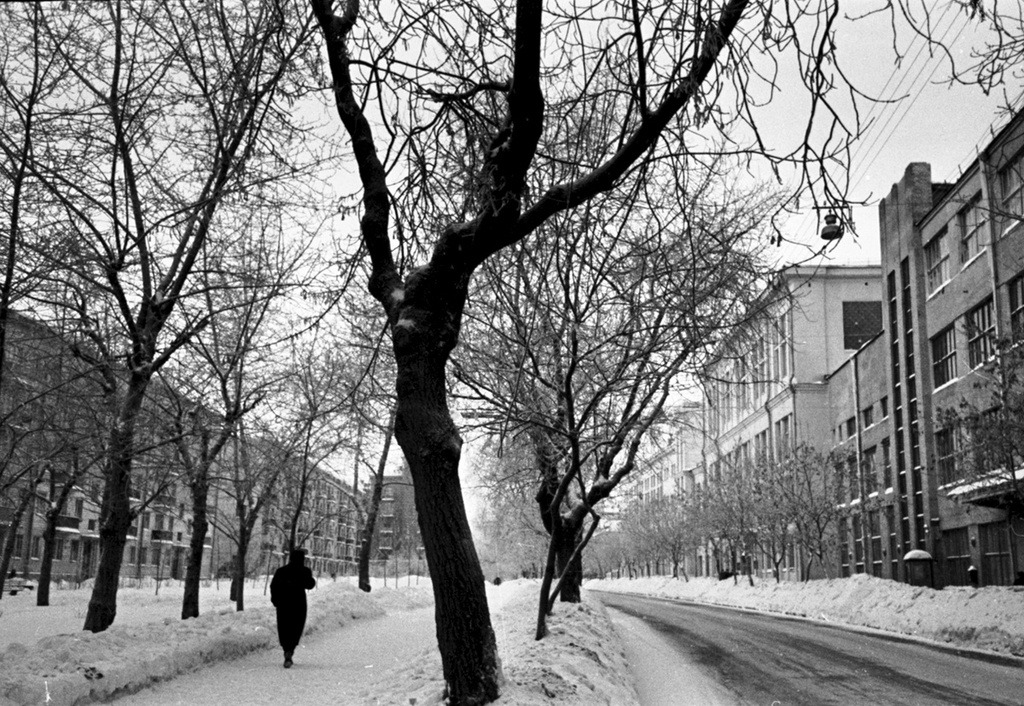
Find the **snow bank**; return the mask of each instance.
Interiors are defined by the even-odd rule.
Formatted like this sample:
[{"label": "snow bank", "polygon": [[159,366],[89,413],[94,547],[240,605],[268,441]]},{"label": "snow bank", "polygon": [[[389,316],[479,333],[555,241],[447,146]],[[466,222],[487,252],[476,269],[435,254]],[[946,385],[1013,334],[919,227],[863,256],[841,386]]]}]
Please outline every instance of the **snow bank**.
[{"label": "snow bank", "polygon": [[[277,646],[274,609],[266,604],[236,613],[231,606],[185,621],[168,616],[157,622],[142,623],[129,619],[120,624],[121,615],[132,616],[136,604],[172,606],[180,612],[180,591],[174,604],[174,591],[165,591],[162,599],[147,590],[123,590],[119,592],[118,621],[106,631],[94,634],[82,631],[43,637],[30,647],[27,643],[10,641],[0,656],[0,703],[30,704],[47,703],[58,705],[99,701],[137,691],[152,682],[168,679],[214,661],[231,659],[252,651]],[[348,583],[324,583],[310,598],[306,634],[338,628],[355,619],[379,616],[399,603],[404,607],[428,605],[432,600],[429,586],[364,594]],[[75,628],[84,622],[84,607],[88,600],[87,590],[61,596],[64,605],[78,601],[82,620],[75,620]],[[0,628],[8,635],[7,621],[0,614]],[[43,617],[50,608],[34,608],[35,615]]]},{"label": "snow bank", "polygon": [[708,578],[692,578],[689,582],[663,577],[636,579],[594,580],[586,582],[586,589],[640,594],[799,616],[830,622],[875,628],[968,648],[1024,656],[1024,587],[948,587],[942,590],[919,587],[860,574],[846,579],[821,580],[803,583],[756,580],[752,588],[744,577],[734,584],[732,579],[718,581]]},{"label": "snow bank", "polygon": [[[508,706],[538,706],[542,704],[602,704],[628,706],[638,704],[638,697],[622,647],[603,606],[587,595],[581,604],[557,604],[553,615],[548,619],[549,635],[541,641],[534,640],[540,581],[518,579],[502,583],[500,587],[488,586],[488,598],[505,680],[497,704]],[[392,675],[389,680],[400,687],[393,690],[379,687],[369,690],[379,704],[442,704],[443,685],[440,656],[433,647],[403,670]]]}]

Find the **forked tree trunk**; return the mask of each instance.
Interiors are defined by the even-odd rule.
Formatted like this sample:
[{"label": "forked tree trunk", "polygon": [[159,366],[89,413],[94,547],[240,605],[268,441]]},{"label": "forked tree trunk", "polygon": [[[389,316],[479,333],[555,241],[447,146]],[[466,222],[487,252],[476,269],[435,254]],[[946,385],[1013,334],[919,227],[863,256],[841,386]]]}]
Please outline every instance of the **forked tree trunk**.
[{"label": "forked tree trunk", "polygon": [[182,620],[199,616],[199,594],[205,539],[208,531],[207,506],[209,487],[208,479],[205,474],[201,474],[191,483],[193,519],[189,555],[187,563],[181,616]]},{"label": "forked tree trunk", "polygon": [[502,678],[486,595],[484,577],[471,535],[458,474],[462,442],[451,418],[446,399],[444,369],[447,353],[420,345],[404,347],[401,335],[396,337],[395,347],[398,364],[395,436],[409,464],[415,490],[415,504],[434,595],[436,631],[449,703],[455,705],[484,704],[497,698]]}]

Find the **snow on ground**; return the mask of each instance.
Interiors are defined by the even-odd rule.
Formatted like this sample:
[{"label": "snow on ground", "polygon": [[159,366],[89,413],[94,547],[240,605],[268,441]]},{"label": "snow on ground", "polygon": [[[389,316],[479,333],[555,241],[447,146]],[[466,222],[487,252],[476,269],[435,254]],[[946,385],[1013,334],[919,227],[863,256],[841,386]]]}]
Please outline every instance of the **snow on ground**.
[{"label": "snow on ground", "polygon": [[867,627],[950,644],[959,647],[1024,656],[1024,587],[947,587],[939,591],[860,574],[849,578],[798,583],[756,579],[752,588],[746,579],[717,581],[710,578],[695,578],[688,581],[663,577],[588,581],[584,586],[590,590],[632,593],[800,616],[827,622]]},{"label": "snow on ground", "polygon": [[[273,650],[267,661],[277,667],[279,660],[273,611],[260,583],[246,585],[246,611],[237,613],[227,598],[228,584],[224,582],[202,588],[199,619],[180,621],[181,586],[164,584],[157,595],[154,587],[123,589],[118,594],[118,616],[112,628],[96,634],[81,631],[89,596],[87,589],[54,591],[51,607],[35,607],[35,593],[27,592],[0,600],[0,704],[85,703],[131,694],[148,685],[259,650]],[[587,704],[636,704],[636,696],[623,653],[602,605],[589,599],[574,607],[559,603],[549,623],[551,635],[541,642],[533,641],[538,582],[515,581],[487,587],[506,683],[500,703],[528,705],[551,702]],[[378,585],[370,595],[360,592],[347,581],[324,581],[310,596],[306,635],[343,631],[354,620],[381,620],[377,634],[389,635],[385,621],[401,624],[403,612],[433,603],[428,582],[391,581],[388,591]],[[360,702],[378,704],[440,703],[443,686],[440,661],[432,629],[415,639],[422,639],[422,653],[381,678],[367,671],[364,684],[345,684],[349,692],[361,694]],[[328,693],[292,693],[290,703],[322,703]],[[344,640],[341,649],[349,649],[357,662],[365,648],[358,640]],[[248,703],[240,693],[236,703]]]},{"label": "snow on ground", "polygon": [[[281,671],[273,610],[260,582],[246,584],[246,611],[237,613],[228,599],[228,582],[203,587],[199,619],[179,621],[182,588],[178,584],[121,589],[116,622],[108,631],[96,634],[81,631],[90,590],[54,590],[52,607],[36,608],[34,592],[0,599],[0,704],[85,703],[127,696],[148,704],[189,703],[178,697],[161,702],[160,688],[138,694],[144,687],[214,665],[225,674],[238,704],[283,702],[264,692],[268,683],[288,688],[288,703],[313,704],[331,700],[331,678],[309,679],[318,669],[331,677],[343,704],[439,704],[442,696],[441,666],[429,613],[432,599],[428,580],[402,579],[365,595],[346,580],[324,581],[310,594],[307,636],[295,670]],[[520,579],[487,588],[505,680],[499,704],[638,704],[638,697],[621,642],[593,590],[627,592],[780,613],[895,632],[963,647],[1024,656],[1024,588],[1008,587],[926,589],[861,575],[852,578],[804,583],[745,582],[659,578],[588,581],[581,605],[557,604],[546,640],[533,640],[539,583]],[[245,675],[270,674],[263,682]],[[244,688],[262,690],[246,698]]]}]

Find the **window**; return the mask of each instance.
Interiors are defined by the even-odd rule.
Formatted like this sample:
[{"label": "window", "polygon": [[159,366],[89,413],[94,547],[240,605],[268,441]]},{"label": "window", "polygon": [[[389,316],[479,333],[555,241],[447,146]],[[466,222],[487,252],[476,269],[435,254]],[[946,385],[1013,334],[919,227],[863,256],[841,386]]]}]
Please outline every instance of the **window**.
[{"label": "window", "polygon": [[862,427],[864,428],[871,427],[874,422],[873,411],[873,405],[865,408],[861,411]]},{"label": "window", "polygon": [[54,554],[54,559],[60,561],[64,559],[65,549],[65,540],[61,538],[55,539]]},{"label": "window", "polygon": [[966,315],[966,326],[968,342],[968,350],[969,364],[972,369],[984,363],[992,354],[992,340],[995,332],[993,318],[993,302],[991,297]]},{"label": "window", "polygon": [[775,422],[775,434],[777,450],[780,457],[784,456],[791,448],[792,442],[791,438],[792,428],[792,415],[787,415]]},{"label": "window", "polygon": [[856,421],[855,417],[851,417],[845,422],[845,426],[846,438],[851,438],[855,436],[856,432]]},{"label": "window", "polygon": [[80,498],[75,500],[74,511],[74,516],[78,518],[78,519],[82,519],[84,512],[84,500]]},{"label": "window", "polygon": [[955,445],[953,432],[949,429],[943,429],[935,432],[937,474],[940,485],[954,483],[957,479]]},{"label": "window", "polygon": [[861,462],[861,480],[865,493],[869,495],[877,491],[877,484],[875,468],[875,459],[877,451],[877,447],[871,447],[863,452]]},{"label": "window", "polygon": [[851,301],[842,303],[843,313],[843,325],[844,349],[851,350],[856,350],[882,330],[882,310],[880,301]]},{"label": "window", "polygon": [[1011,327],[1012,336],[1014,341],[1024,340],[1024,274],[1011,281],[1008,288],[1009,292]]},{"label": "window", "polygon": [[31,543],[31,559],[39,559],[42,555],[42,537],[34,537]]},{"label": "window", "polygon": [[893,488],[891,452],[891,443],[889,437],[882,439],[881,448],[882,476],[883,488]]},{"label": "window", "polygon": [[959,212],[957,217],[960,239],[960,263],[965,264],[982,250],[981,240],[985,221],[980,202],[980,194],[977,194],[964,209]]},{"label": "window", "polygon": [[1022,179],[1022,169],[1024,169],[1024,153],[1021,153],[999,172],[1000,193],[1002,208],[1006,216],[1010,219],[1024,215],[1024,179]]},{"label": "window", "polygon": [[981,579],[982,585],[1010,585],[1013,581],[1010,563],[1009,536],[1009,529],[1006,520],[987,524],[979,525],[979,540],[982,556]]},{"label": "window", "polygon": [[927,273],[927,289],[930,294],[938,289],[949,279],[948,262],[948,244],[946,240],[946,229],[942,229],[925,247],[925,254]]},{"label": "window", "polygon": [[76,539],[71,539],[69,547],[69,561],[73,562],[77,562],[79,558],[79,554],[80,542]]},{"label": "window", "polygon": [[880,407],[880,416],[883,420],[889,416],[889,405],[887,396],[881,398],[879,405]]},{"label": "window", "polygon": [[936,388],[956,378],[956,355],[954,329],[950,326],[931,340],[934,383]]},{"label": "window", "polygon": [[22,557],[24,548],[24,538],[22,534],[17,534],[15,537],[15,542],[13,552],[13,557]]},{"label": "window", "polygon": [[967,526],[955,529],[947,530],[942,533],[946,566],[946,574],[945,578],[948,585],[954,585],[965,586],[969,584],[969,575],[968,570],[971,565],[970,547]]}]

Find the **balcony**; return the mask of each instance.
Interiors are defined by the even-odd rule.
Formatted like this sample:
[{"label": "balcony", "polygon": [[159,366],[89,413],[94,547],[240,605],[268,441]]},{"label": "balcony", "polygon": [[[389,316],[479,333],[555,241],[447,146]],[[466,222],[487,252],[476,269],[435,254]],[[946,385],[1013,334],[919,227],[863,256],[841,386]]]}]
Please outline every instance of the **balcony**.
[{"label": "balcony", "polygon": [[151,531],[151,541],[171,542],[173,538],[173,531],[169,530],[159,530],[155,529]]}]

